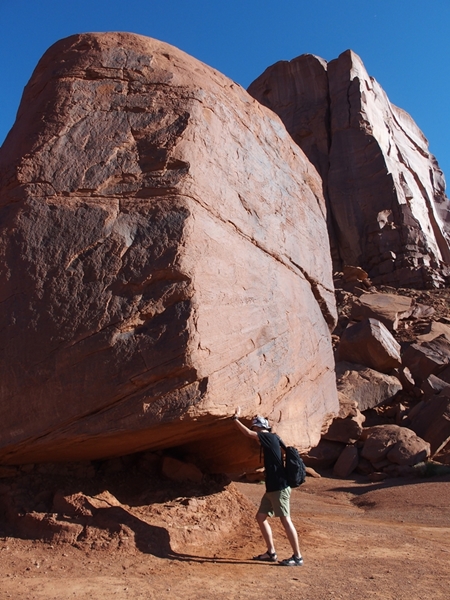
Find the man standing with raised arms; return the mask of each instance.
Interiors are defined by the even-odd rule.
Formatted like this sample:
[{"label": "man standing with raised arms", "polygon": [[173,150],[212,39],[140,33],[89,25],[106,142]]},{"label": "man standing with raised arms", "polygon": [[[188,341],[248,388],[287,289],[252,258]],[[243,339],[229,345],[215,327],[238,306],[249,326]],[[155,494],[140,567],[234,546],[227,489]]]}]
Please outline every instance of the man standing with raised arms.
[{"label": "man standing with raised arms", "polygon": [[267,419],[260,416],[254,418],[249,428],[239,421],[241,407],[237,407],[233,418],[236,428],[243,434],[259,442],[263,450],[265,473],[266,492],[262,498],[256,517],[259,526],[263,537],[267,545],[267,551],[252,559],[269,562],[277,562],[277,556],[274,545],[272,530],[268,521],[269,516],[279,517],[293,551],[293,557],[278,562],[284,566],[303,566],[303,560],[300,550],[297,532],[290,517],[290,499],[291,489],[287,483],[282,454],[282,442],[278,435],[272,433]]}]

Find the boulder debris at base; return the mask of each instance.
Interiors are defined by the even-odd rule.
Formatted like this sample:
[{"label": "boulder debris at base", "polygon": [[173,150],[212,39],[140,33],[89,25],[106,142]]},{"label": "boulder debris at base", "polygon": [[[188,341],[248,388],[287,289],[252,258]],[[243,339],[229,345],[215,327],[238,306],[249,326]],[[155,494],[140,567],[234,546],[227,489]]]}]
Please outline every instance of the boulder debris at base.
[{"label": "boulder debris at base", "polygon": [[395,294],[364,293],[353,303],[351,315],[352,320],[359,321],[369,318],[373,318],[381,322],[391,331],[397,330],[400,319],[404,319],[410,316],[414,310],[414,304],[411,298]]},{"label": "boulder debris at base", "polygon": [[[81,552],[104,551],[113,552],[116,557],[125,554],[142,553],[168,558],[210,545],[223,547],[229,535],[237,529],[248,529],[252,527],[254,506],[226,477],[205,475],[201,481],[166,479],[160,472],[164,458],[155,454],[150,461],[150,452],[145,454],[116,458],[111,461],[25,465],[0,484],[0,531],[3,536],[16,536],[27,539],[43,540],[52,545],[69,544]],[[142,470],[140,465],[151,462],[155,467],[151,473]]]},{"label": "boulder debris at base", "polygon": [[373,318],[369,318],[354,324],[349,324],[341,336],[338,348],[338,360],[340,361],[361,364],[384,373],[389,373],[394,369],[401,366],[402,362],[400,354],[400,346],[386,327],[379,321]]},{"label": "boulder debris at base", "polygon": [[430,456],[430,445],[409,429],[395,425],[381,425],[367,428],[364,433],[364,444],[361,452],[361,456],[372,463],[374,467],[379,466],[384,460],[401,465],[407,465],[411,466],[423,461]]},{"label": "boulder debris at base", "polygon": [[167,44],[131,33],[78,34],[58,42],[42,57],[24,93],[17,120],[0,151],[0,284],[0,324],[4,337],[0,352],[0,462],[12,464],[57,460],[76,460],[118,456],[142,450],[180,446],[201,456],[210,471],[234,471],[259,462],[258,453],[225,419],[239,402],[245,418],[259,412],[270,418],[285,442],[305,449],[318,442],[323,425],[338,412],[330,331],[336,319],[325,204],[319,174],[290,137],[279,118],[225,76]]},{"label": "boulder debris at base", "polygon": [[423,393],[424,400],[428,400],[435,395],[445,390],[450,389],[450,383],[432,374],[422,383],[421,388],[420,388]]},{"label": "boulder debris at base", "polygon": [[446,336],[446,339],[450,341],[450,325],[442,322],[431,321],[431,322],[427,328],[427,332],[417,337],[420,342],[427,342],[432,340],[442,335]]},{"label": "boulder debris at base", "polygon": [[450,206],[445,193],[445,180],[434,156],[429,152],[427,140],[409,114],[391,104],[382,88],[367,72],[360,58],[349,49],[330,63],[309,53],[289,61],[281,61],[271,66],[249,86],[249,93],[280,116],[293,139],[301,147],[322,176],[324,191],[330,211],[328,222],[335,269],[341,270],[343,265],[360,266],[376,284],[387,284],[397,287],[440,287],[450,280]]},{"label": "boulder debris at base", "polygon": [[338,390],[340,409],[337,417],[334,418],[326,432],[322,433],[322,439],[338,442],[346,443],[356,441],[359,439],[362,433],[365,417],[359,409],[358,404],[355,400],[348,397],[343,393]]},{"label": "boulder debris at base", "polygon": [[345,443],[332,441],[322,438],[318,444],[302,456],[306,466],[316,469],[327,469],[331,467],[335,464],[346,445]]},{"label": "boulder debris at base", "polygon": [[359,456],[358,449],[353,445],[347,445],[344,449],[340,455],[333,468],[333,474],[341,478],[345,478],[349,476],[357,467],[359,462]]},{"label": "boulder debris at base", "polygon": [[448,387],[437,395],[433,396],[428,401],[423,403],[421,407],[413,417],[410,427],[416,434],[429,441],[431,449],[431,456],[432,458],[450,443],[450,388]]},{"label": "boulder debris at base", "polygon": [[[450,358],[447,354],[447,342],[444,335],[428,341],[427,345],[418,342],[424,331],[430,331],[432,322],[443,324],[450,322],[450,289],[426,290],[401,289],[401,295],[410,297],[412,311],[398,320],[398,328],[393,328],[392,335],[398,345],[402,362],[408,362],[413,349],[422,348],[423,354],[434,357],[433,365],[439,372],[438,376],[431,374],[421,382],[417,374],[425,370],[414,369],[418,381],[415,383],[407,366],[403,365],[388,375],[363,366],[345,362],[336,362],[336,379],[341,411],[323,434],[321,442],[306,455],[304,461],[314,463],[319,470],[333,468],[334,476],[344,478],[356,473],[367,477],[372,481],[382,481],[393,476],[427,477],[445,474],[446,470],[435,466],[450,464],[450,417],[448,399],[450,388]],[[359,286],[350,293],[345,274],[335,274],[336,292],[339,322],[333,336],[337,352],[339,348],[340,332],[345,335],[354,313],[353,308],[361,296]],[[377,431],[377,426],[385,442],[371,441],[365,452],[377,443],[386,455],[365,458],[363,452],[370,431]],[[370,293],[395,295],[395,290],[370,285]],[[407,306],[410,302],[401,300]]]},{"label": "boulder debris at base", "polygon": [[415,344],[411,344],[404,352],[402,358],[404,365],[408,367],[416,383],[419,384],[426,380],[429,375],[434,374],[438,375],[447,368],[450,363],[450,341],[443,334],[427,342],[420,342]]},{"label": "boulder debris at base", "polygon": [[355,470],[361,474],[370,476],[374,473],[382,473],[384,478],[390,475],[396,476],[400,474],[418,475],[419,472],[406,471],[402,474],[396,469],[392,469],[393,465],[403,467],[411,467],[427,460],[430,456],[430,444],[419,437],[412,430],[396,425],[386,424],[365,428],[358,444],[349,444],[344,447],[333,465],[333,474],[338,477],[345,478],[352,474]]},{"label": "boulder debris at base", "polygon": [[386,374],[364,366],[347,362],[338,362],[336,365],[336,372],[338,393],[343,393],[347,398],[356,402],[359,410],[364,411],[390,400],[404,387],[396,376]]}]

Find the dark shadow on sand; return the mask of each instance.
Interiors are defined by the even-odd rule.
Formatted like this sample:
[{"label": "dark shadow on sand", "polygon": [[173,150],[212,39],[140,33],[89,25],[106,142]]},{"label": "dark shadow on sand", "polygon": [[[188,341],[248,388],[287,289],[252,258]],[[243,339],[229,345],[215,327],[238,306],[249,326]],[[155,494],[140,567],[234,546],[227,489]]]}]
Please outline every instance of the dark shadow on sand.
[{"label": "dark shadow on sand", "polygon": [[[170,560],[203,563],[244,564],[255,564],[255,561],[250,560],[240,560],[224,559],[217,557],[192,555],[174,551],[171,546],[169,532],[163,527],[151,525],[129,513],[128,511],[121,507],[111,507],[98,509],[88,525],[97,528],[107,530],[113,533],[117,533],[121,530],[121,526],[125,526],[133,531],[135,538],[135,543],[138,550],[143,553]],[[274,563],[264,563],[267,564],[276,564]]]},{"label": "dark shadow on sand", "polygon": [[343,485],[336,487],[330,488],[330,491],[343,492],[351,493],[356,496],[360,496],[379,489],[386,489],[411,485],[426,485],[432,483],[438,483],[443,482],[450,483],[450,475],[444,475],[446,476],[422,477],[415,477],[407,478],[403,477],[386,479],[379,482],[369,482],[366,478],[354,481],[357,485],[353,486],[349,485]]}]

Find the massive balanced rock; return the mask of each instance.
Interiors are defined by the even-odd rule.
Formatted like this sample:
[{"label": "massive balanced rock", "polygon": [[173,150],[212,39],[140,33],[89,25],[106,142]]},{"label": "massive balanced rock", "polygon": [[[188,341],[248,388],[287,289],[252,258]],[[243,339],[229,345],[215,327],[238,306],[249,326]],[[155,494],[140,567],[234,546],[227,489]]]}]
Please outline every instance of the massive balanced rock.
[{"label": "massive balanced rock", "polygon": [[442,285],[450,274],[450,205],[445,193],[445,180],[435,158],[429,153],[427,140],[409,115],[391,104],[382,88],[367,72],[359,57],[350,50],[329,63],[313,55],[303,55],[289,62],[283,61],[270,67],[250,85],[249,92],[263,104],[278,113],[293,138],[305,152],[322,176],[325,196],[330,210],[328,224],[335,266],[350,265],[363,267],[376,283],[422,287]]},{"label": "massive balanced rock", "polygon": [[239,403],[246,418],[256,413],[267,415],[286,442],[305,448],[318,443],[322,427],[338,411],[330,333],[336,320],[325,209],[319,176],[276,116],[227,78],[169,45],[131,34],[81,34],[58,42],[43,56],[26,88],[16,122],[0,152],[1,351],[0,462],[13,464],[38,461],[91,459],[176,446],[202,457],[207,469],[235,471],[257,460],[258,450],[234,429],[228,417]]}]

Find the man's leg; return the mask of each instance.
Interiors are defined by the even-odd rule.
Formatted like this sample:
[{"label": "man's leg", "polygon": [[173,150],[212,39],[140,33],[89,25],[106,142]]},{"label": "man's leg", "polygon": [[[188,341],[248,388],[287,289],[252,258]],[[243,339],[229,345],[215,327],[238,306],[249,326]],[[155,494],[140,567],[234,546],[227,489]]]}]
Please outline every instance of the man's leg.
[{"label": "man's leg", "polygon": [[301,552],[300,552],[298,536],[297,532],[291,520],[290,516],[281,516],[280,520],[285,530],[288,539],[291,545],[293,552],[296,557],[301,557]]},{"label": "man's leg", "polygon": [[273,539],[272,529],[271,528],[268,521],[268,515],[264,513],[258,512],[256,516],[256,519],[260,528],[263,537],[266,543],[268,552],[274,555],[275,549]]}]

